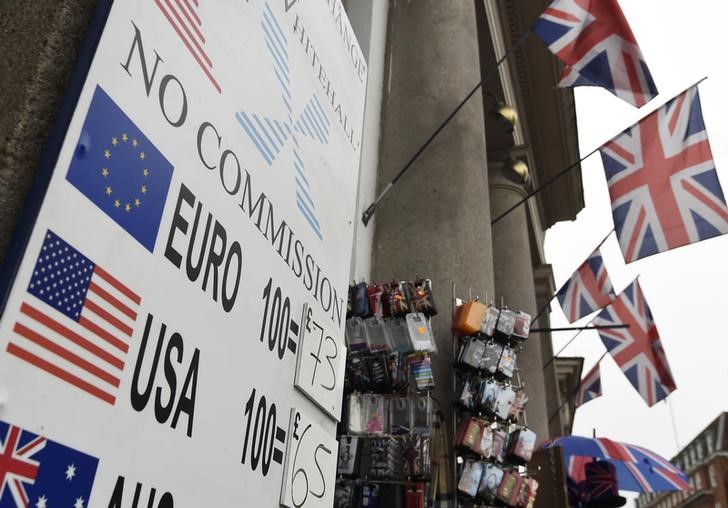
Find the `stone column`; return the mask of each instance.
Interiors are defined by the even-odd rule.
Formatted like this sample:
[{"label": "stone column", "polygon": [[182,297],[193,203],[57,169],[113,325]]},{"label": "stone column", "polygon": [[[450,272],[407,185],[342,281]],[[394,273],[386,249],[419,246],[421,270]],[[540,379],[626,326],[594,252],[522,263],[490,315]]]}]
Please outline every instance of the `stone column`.
[{"label": "stone column", "polygon": [[[500,304],[501,298],[508,307],[519,309],[534,316],[538,310],[536,297],[531,246],[531,226],[526,205],[521,205],[492,227],[496,302]],[[549,417],[543,363],[543,349],[541,341],[548,339],[541,334],[531,334],[528,340],[524,343],[522,352],[518,355],[517,364],[529,398],[527,413],[529,427],[536,432],[538,443],[548,439],[550,435],[548,423]],[[504,177],[500,170],[502,163],[493,161],[490,165],[489,177],[491,193],[491,212],[494,218],[527,195],[527,189],[511,182]]]},{"label": "stone column", "polygon": [[[486,168],[485,133],[482,96],[477,92],[441,132],[380,204],[371,226],[375,227],[372,280],[380,282],[393,278],[409,279],[418,274],[432,278],[435,297],[441,314],[432,319],[440,352],[434,356],[435,395],[442,404],[446,423],[450,426],[452,388],[451,287],[454,282],[459,295],[467,297],[469,288],[477,295],[493,294],[489,199]],[[414,2],[398,0],[390,3],[380,154],[380,164],[377,188],[381,189],[392,179],[449,114],[481,79],[474,3],[465,1],[418,0]]]}]

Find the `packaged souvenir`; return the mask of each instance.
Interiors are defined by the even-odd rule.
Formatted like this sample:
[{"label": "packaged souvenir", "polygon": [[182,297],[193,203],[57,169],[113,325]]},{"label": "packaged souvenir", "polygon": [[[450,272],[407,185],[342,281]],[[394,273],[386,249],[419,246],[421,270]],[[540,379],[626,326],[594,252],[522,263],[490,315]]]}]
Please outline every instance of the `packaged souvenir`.
[{"label": "packaged souvenir", "polygon": [[363,405],[365,409],[365,431],[367,434],[380,435],[384,433],[384,426],[385,422],[384,417],[384,399],[382,395],[374,394],[364,394],[362,397]]},{"label": "packaged souvenir", "polygon": [[387,294],[386,298],[389,306],[389,312],[392,317],[404,317],[407,313],[411,312],[411,308],[405,292],[401,286],[401,284],[397,282],[392,282],[385,286],[385,290]]},{"label": "packaged souvenir", "polygon": [[507,418],[510,412],[512,406],[515,400],[516,395],[514,391],[511,386],[505,386],[498,395],[498,397],[496,401],[495,414],[499,417],[503,419]]},{"label": "packaged souvenir", "polygon": [[370,385],[370,390],[380,393],[385,393],[390,392],[392,387],[387,366],[386,357],[383,355],[378,355],[374,356],[365,357],[365,362],[369,373]]},{"label": "packaged souvenir", "polygon": [[493,434],[489,424],[487,421],[481,421],[479,437],[473,449],[473,450],[484,458],[487,458],[491,455],[493,442]]},{"label": "packaged souvenir", "polygon": [[368,346],[364,329],[363,321],[360,317],[356,316],[346,321],[345,334],[346,341],[350,352],[355,353],[368,351]]},{"label": "packaged souvenir", "polygon": [[352,481],[342,480],[337,482],[335,487],[334,502],[334,508],[355,508],[360,506],[356,494],[356,483]]},{"label": "packaged souvenir", "polygon": [[508,340],[511,336],[513,332],[515,324],[515,317],[516,315],[514,311],[510,309],[502,309],[499,316],[494,337],[500,340]]},{"label": "packaged souvenir", "polygon": [[476,389],[473,385],[471,378],[466,378],[463,382],[459,391],[459,396],[457,400],[458,405],[465,409],[472,410],[475,406],[477,394]]},{"label": "packaged souvenir", "polygon": [[519,311],[515,315],[514,331],[513,329],[512,338],[521,340],[525,340],[529,337],[531,316],[529,314]]},{"label": "packaged souvenir", "polygon": [[429,475],[431,466],[430,459],[430,436],[415,434],[401,440],[401,445],[400,456],[404,458],[403,463],[403,475],[407,477],[421,477]]},{"label": "packaged souvenir", "polygon": [[417,351],[436,352],[437,350],[433,333],[430,326],[429,322],[423,313],[410,313],[405,316],[411,344],[413,350]]},{"label": "packaged souvenir", "polygon": [[380,489],[380,485],[373,483],[364,483],[361,488],[362,491],[361,496],[361,506],[368,508],[379,508]]},{"label": "packaged souvenir", "polygon": [[485,350],[485,343],[475,338],[471,338],[464,342],[462,346],[463,350],[460,356],[462,364],[476,369],[480,368],[481,361]]},{"label": "packaged souvenir", "polygon": [[457,315],[457,321],[455,324],[455,330],[464,335],[473,335],[480,332],[486,310],[486,305],[479,301],[475,300],[464,303]]},{"label": "packaged souvenir", "polygon": [[522,481],[522,477],[512,471],[506,471],[496,493],[496,498],[510,506],[515,506],[517,503],[519,493]]},{"label": "packaged souvenir", "polygon": [[505,448],[507,444],[507,440],[508,434],[504,430],[500,429],[496,429],[492,431],[493,437],[493,442],[491,450],[491,458],[496,461],[501,462],[504,460]]},{"label": "packaged souvenir", "polygon": [[406,357],[399,353],[393,353],[387,356],[387,369],[393,392],[405,392],[409,384],[409,371],[410,373],[409,363]]},{"label": "packaged souvenir", "polygon": [[494,336],[496,329],[496,327],[500,313],[499,309],[492,305],[489,305],[486,310],[480,330],[482,334],[489,338]]},{"label": "packaged souvenir", "polygon": [[384,286],[380,285],[373,284],[367,287],[367,297],[371,312],[373,316],[379,319],[383,319],[383,310],[382,301],[383,287]]},{"label": "packaged souvenir", "polygon": [[411,432],[417,434],[428,434],[431,432],[432,424],[432,398],[425,396],[413,396],[410,401],[411,413]]},{"label": "packaged souvenir", "polygon": [[410,369],[415,380],[416,387],[418,391],[427,391],[433,389],[435,385],[432,370],[431,360],[428,353],[424,352],[410,354],[409,360],[410,358]]},{"label": "packaged souvenir", "polygon": [[402,353],[408,353],[412,351],[412,347],[410,339],[409,332],[406,321],[400,318],[386,318],[383,323],[384,327],[385,338],[392,348],[392,351]]},{"label": "packaged souvenir", "polygon": [[371,316],[372,315],[368,300],[367,290],[367,286],[365,282],[360,282],[362,283],[355,284],[351,293],[352,297],[352,312],[354,316],[357,316],[363,319]]},{"label": "packaged souvenir", "polygon": [[504,471],[496,464],[489,463],[485,465],[478,491],[478,497],[487,500],[493,500],[504,475]]},{"label": "packaged souvenir", "polygon": [[496,374],[500,360],[503,353],[503,346],[492,341],[488,341],[485,345],[479,368],[491,374]]},{"label": "packaged souvenir", "polygon": [[512,377],[516,367],[516,354],[513,349],[505,345],[503,348],[501,357],[498,363],[497,369],[498,373],[505,377],[510,379]]},{"label": "packaged souvenir", "polygon": [[458,484],[458,491],[459,491],[471,497],[476,497],[483,472],[483,463],[478,461],[471,460],[467,460],[464,465],[462,470]]},{"label": "packaged souvenir", "polygon": [[489,413],[496,413],[496,406],[498,398],[503,388],[501,384],[492,379],[481,380],[479,395],[479,406],[485,411]]},{"label": "packaged souvenir", "polygon": [[358,451],[359,437],[343,435],[339,437],[339,449],[337,470],[337,474],[342,475],[357,475],[358,473],[357,467]]},{"label": "packaged souvenir", "polygon": [[[406,484],[405,499],[405,508],[425,508],[425,484],[418,482]],[[400,506],[393,504],[389,506]]]},{"label": "packaged souvenir", "polygon": [[371,381],[369,375],[369,371],[364,358],[352,356],[347,359],[346,366],[346,375],[351,389],[358,391],[368,391],[371,385]]},{"label": "packaged souvenir", "polygon": [[506,458],[513,463],[524,464],[530,461],[533,453],[536,442],[536,434],[531,430],[527,428],[522,428],[515,431],[509,436],[508,445],[508,450]]},{"label": "packaged souvenir", "polygon": [[481,429],[480,423],[478,419],[474,418],[469,418],[466,425],[464,434],[462,436],[462,446],[470,449],[474,449],[477,445],[480,437]]},{"label": "packaged souvenir", "polygon": [[348,433],[353,434],[362,434],[366,433],[364,406],[362,394],[358,393],[349,394],[347,406],[348,407],[347,418]]},{"label": "packaged souvenir", "polygon": [[431,289],[432,284],[430,279],[418,279],[413,283],[414,289],[413,287],[412,299],[414,307],[414,311],[421,313],[429,317],[436,315],[437,311]]},{"label": "packaged souvenir", "polygon": [[517,506],[521,508],[533,508],[535,503],[537,491],[539,484],[534,478],[526,477],[523,480],[519,494]]},{"label": "packaged souvenir", "polygon": [[385,352],[389,350],[389,348],[384,331],[383,321],[375,317],[371,317],[364,320],[364,328],[369,350],[373,353],[380,352]]},{"label": "packaged souvenir", "polygon": [[411,430],[410,417],[411,410],[410,407],[410,399],[407,397],[392,397],[389,401],[389,432],[394,435],[405,434],[409,434]]},{"label": "packaged souvenir", "polygon": [[520,389],[515,390],[515,396],[514,401],[509,412],[508,418],[515,421],[519,420],[525,408],[525,406],[528,400],[528,397],[523,389],[519,388]]}]

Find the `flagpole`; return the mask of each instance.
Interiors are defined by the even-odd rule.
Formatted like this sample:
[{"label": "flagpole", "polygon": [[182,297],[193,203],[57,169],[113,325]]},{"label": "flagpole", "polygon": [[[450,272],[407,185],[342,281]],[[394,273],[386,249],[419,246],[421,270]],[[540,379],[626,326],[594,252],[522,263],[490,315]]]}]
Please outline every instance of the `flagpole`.
[{"label": "flagpole", "polygon": [[[582,380],[580,380],[576,387],[572,390],[568,397],[565,398],[553,414],[549,417],[548,423],[550,423],[559,413],[565,404],[573,398],[577,394],[579,389],[581,385]],[[608,351],[605,351],[604,353],[594,365],[598,365],[604,358],[607,355]],[[577,410],[576,406],[574,409]],[[592,369],[595,367],[593,365]]]},{"label": "flagpole", "polygon": [[[533,325],[536,321],[550,306],[550,304],[553,300],[558,294],[558,290],[544,305],[538,312],[534,318],[531,321],[530,325]],[[598,250],[615,230],[616,229],[612,228],[598,245],[594,248],[592,252]]]},{"label": "flagpole", "polygon": [[556,353],[544,364],[543,369],[545,369],[553,362],[556,357],[560,354],[579,336],[583,330],[579,330],[560,350]]},{"label": "flagpole", "polygon": [[[559,173],[548,179],[543,183],[494,219],[491,222],[491,226],[495,224],[506,216],[512,211],[527,201],[545,188],[553,183],[580,165],[584,160],[592,155],[608,142],[627,129],[622,129],[621,131],[613,136],[586,155],[580,158],[577,162],[573,163]],[[707,75],[693,84],[689,86],[661,105],[643,116],[627,128],[631,128],[662,107],[668,102],[691,88],[695,87],[703,81],[707,79]]]},{"label": "flagpole", "polygon": [[483,84],[487,82],[495,76],[500,66],[526,39],[531,34],[531,30],[527,30],[505,53],[496,63],[489,73],[478,83],[473,88],[460,102],[408,161],[396,176],[387,185],[379,194],[371,205],[364,212],[361,219],[364,225],[367,226],[373,215],[378,204],[397,182],[444,128]]},{"label": "flagpole", "polygon": [[577,331],[589,330],[612,329],[619,329],[630,328],[630,325],[622,323],[623,324],[603,325],[589,325],[581,327],[572,327],[550,328],[531,328],[529,332],[542,332],[565,331],[572,331],[579,330]]}]

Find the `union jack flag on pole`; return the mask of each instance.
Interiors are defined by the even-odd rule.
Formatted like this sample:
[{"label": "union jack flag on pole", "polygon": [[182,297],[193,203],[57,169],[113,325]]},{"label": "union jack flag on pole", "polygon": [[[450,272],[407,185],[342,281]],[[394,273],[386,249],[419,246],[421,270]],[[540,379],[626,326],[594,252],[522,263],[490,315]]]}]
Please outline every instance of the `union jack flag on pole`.
[{"label": "union jack flag on pole", "polygon": [[630,382],[650,407],[668,396],[676,387],[660,339],[656,326],[638,281],[637,279],[592,321],[592,325],[599,326],[621,324],[629,324],[629,329],[599,329],[598,333],[603,343]]},{"label": "union jack flag on pole", "polygon": [[693,86],[604,145],[600,149],[608,184],[615,227],[620,245],[627,263],[648,256],[685,245],[728,233],[728,208],[715,168],[702,115],[697,87]]},{"label": "union jack flag on pole", "polygon": [[604,307],[614,300],[615,296],[612,284],[603,261],[599,248],[597,248],[582,264],[557,293],[557,297],[568,320],[571,323],[595,311]]},{"label": "union jack flag on pole", "polygon": [[575,409],[586,403],[602,395],[601,386],[601,381],[599,363],[597,363],[581,381],[575,395]]},{"label": "union jack flag on pole", "polygon": [[552,53],[566,64],[559,86],[600,86],[634,106],[640,107],[657,95],[657,90],[646,63],[629,25],[616,0],[554,0],[533,26],[532,30],[542,38]]}]

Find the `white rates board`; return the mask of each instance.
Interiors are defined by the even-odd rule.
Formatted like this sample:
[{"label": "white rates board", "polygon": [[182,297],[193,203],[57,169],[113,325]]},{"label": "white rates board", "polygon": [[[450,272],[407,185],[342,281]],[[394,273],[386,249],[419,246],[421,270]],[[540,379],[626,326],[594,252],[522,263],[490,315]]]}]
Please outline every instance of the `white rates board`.
[{"label": "white rates board", "polygon": [[[331,416],[294,386],[300,319],[305,304],[329,334],[343,338],[367,67],[339,0],[126,0],[113,2],[77,102],[0,319],[0,438],[4,449],[16,451],[1,489],[1,505],[130,507],[277,506],[284,473],[292,407],[332,443],[340,405],[326,406]],[[332,458],[320,471],[328,486],[334,485],[335,463]],[[332,392],[340,398],[343,380],[337,374]]]}]

